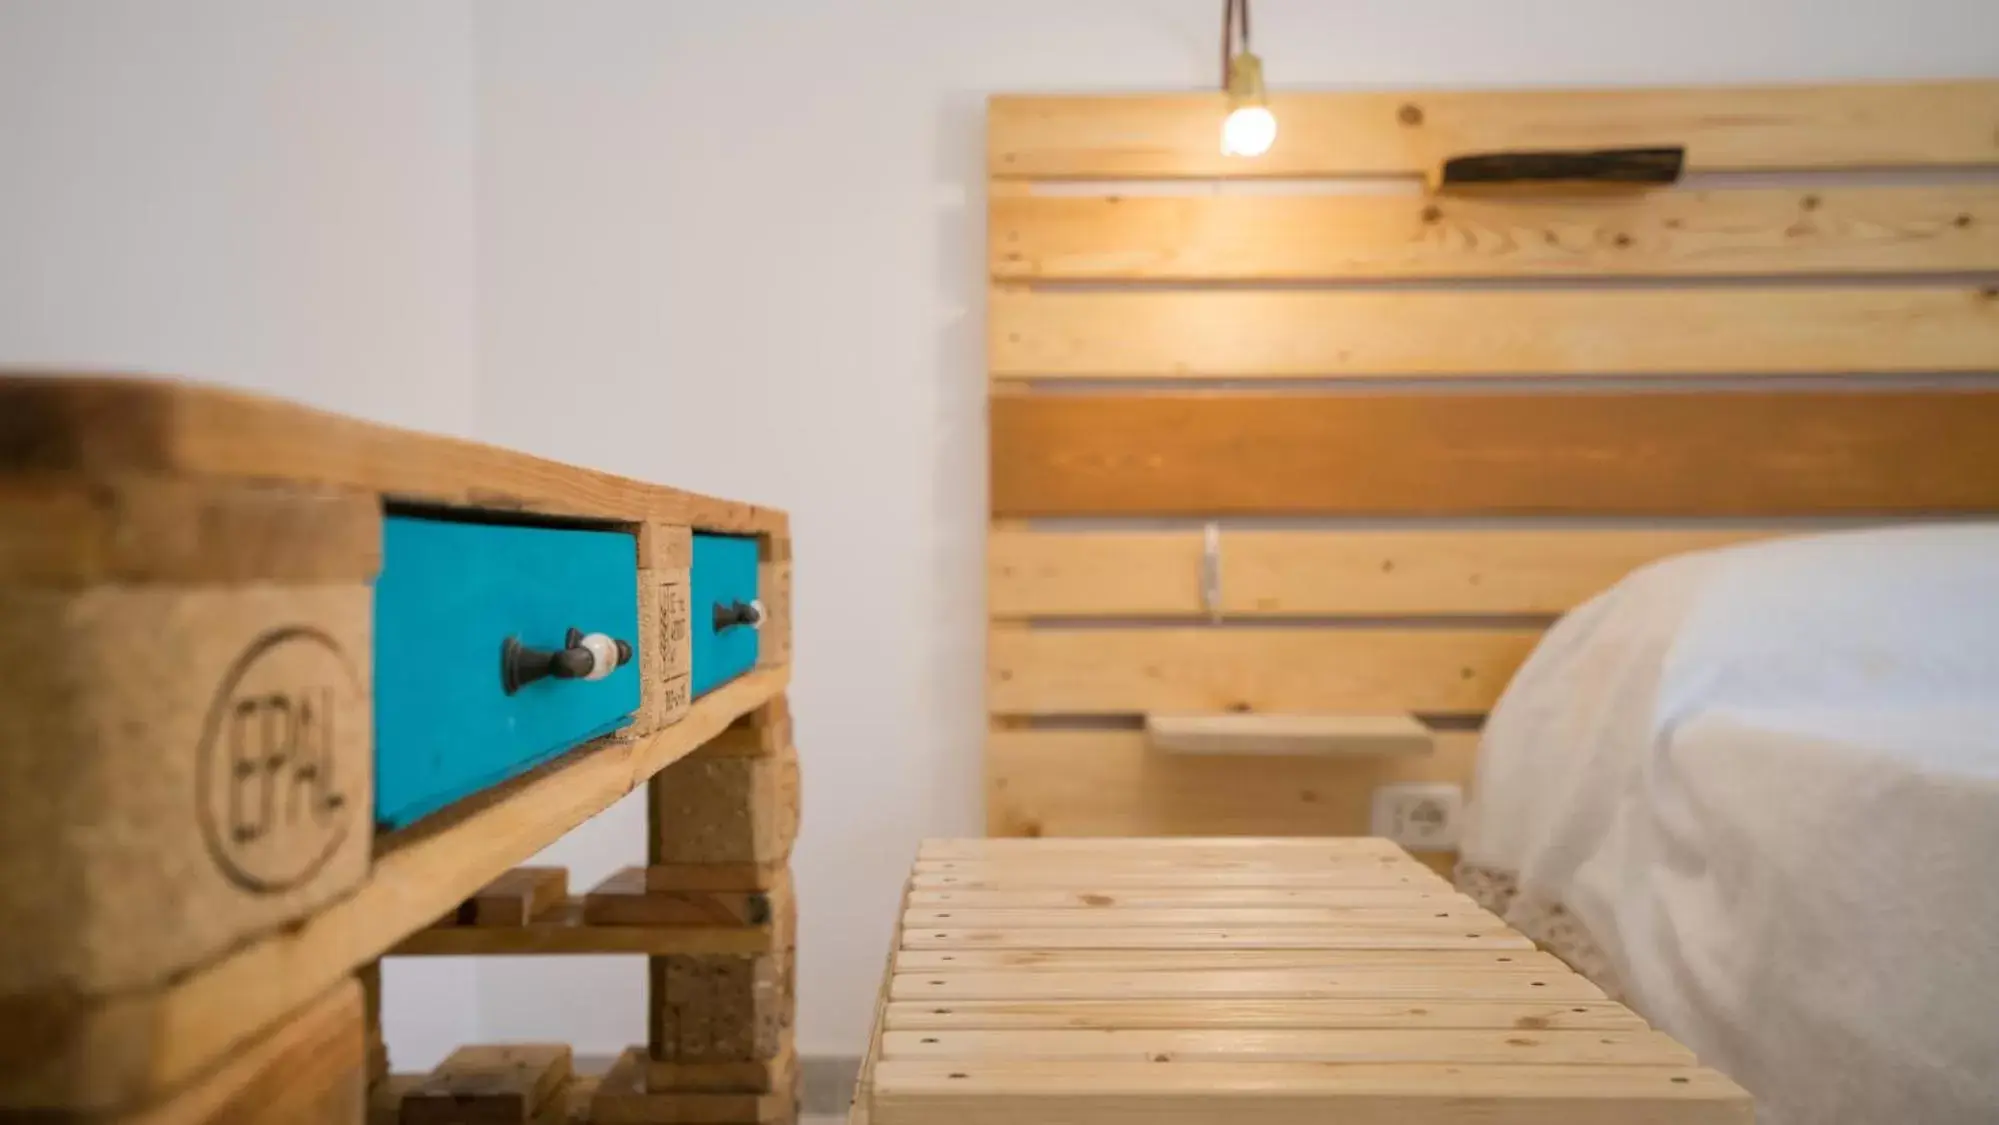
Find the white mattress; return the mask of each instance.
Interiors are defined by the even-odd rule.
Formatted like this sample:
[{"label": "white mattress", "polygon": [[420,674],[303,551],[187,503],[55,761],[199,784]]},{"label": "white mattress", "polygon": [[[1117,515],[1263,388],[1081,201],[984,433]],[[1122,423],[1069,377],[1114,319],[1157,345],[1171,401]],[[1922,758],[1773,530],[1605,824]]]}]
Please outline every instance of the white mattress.
[{"label": "white mattress", "polygon": [[1999,526],[1953,525],[1792,539],[1682,557],[1644,569],[1560,622],[1515,679],[1486,728],[1464,861],[1514,875],[1520,889],[1507,914],[1529,931],[1559,903],[1602,949],[1614,984],[1632,1005],[1752,1091],[1765,1123],[1999,1122]]}]

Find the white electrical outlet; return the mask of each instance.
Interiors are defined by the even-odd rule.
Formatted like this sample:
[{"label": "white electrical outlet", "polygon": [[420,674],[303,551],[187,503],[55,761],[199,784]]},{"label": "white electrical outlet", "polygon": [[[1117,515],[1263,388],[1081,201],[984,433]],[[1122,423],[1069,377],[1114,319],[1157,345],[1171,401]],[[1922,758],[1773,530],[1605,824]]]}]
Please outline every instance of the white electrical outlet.
[{"label": "white electrical outlet", "polygon": [[1462,786],[1437,782],[1381,785],[1374,790],[1371,811],[1371,834],[1389,839],[1406,848],[1418,850],[1449,850],[1458,846],[1464,813]]}]

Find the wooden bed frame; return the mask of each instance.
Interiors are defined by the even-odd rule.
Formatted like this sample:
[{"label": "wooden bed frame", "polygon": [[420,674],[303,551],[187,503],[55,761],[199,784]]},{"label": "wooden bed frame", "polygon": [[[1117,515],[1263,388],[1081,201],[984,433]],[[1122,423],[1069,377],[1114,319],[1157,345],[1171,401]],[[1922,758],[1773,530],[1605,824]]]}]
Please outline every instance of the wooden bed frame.
[{"label": "wooden bed frame", "polygon": [[[1281,135],[1265,158],[1219,156],[1220,98],[1204,95],[994,98],[988,112],[990,454],[987,818],[992,835],[1365,834],[1372,790],[1386,781],[1469,781],[1478,723],[1552,618],[1651,559],[1807,526],[1999,511],[1999,383],[1999,260],[1999,81],[1797,88],[1298,94],[1274,98]],[[1138,719],[1162,715],[1420,716],[1437,731],[1427,752],[1183,757],[1150,746]],[[1461,154],[1683,145],[1688,179],[1663,189],[1425,192],[1442,161]]]}]

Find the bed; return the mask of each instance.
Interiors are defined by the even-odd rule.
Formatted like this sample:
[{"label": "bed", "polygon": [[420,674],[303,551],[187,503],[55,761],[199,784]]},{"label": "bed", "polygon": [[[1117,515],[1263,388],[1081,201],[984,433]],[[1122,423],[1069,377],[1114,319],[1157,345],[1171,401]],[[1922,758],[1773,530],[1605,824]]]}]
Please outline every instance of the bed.
[{"label": "bed", "polygon": [[1999,1121],[1999,886],[1989,868],[1999,842],[1999,525],[1983,522],[1790,538],[1680,556],[1645,567],[1557,623],[1512,680],[1485,728],[1459,882],[1522,931],[1549,946],[1756,1093],[1766,1122]]}]

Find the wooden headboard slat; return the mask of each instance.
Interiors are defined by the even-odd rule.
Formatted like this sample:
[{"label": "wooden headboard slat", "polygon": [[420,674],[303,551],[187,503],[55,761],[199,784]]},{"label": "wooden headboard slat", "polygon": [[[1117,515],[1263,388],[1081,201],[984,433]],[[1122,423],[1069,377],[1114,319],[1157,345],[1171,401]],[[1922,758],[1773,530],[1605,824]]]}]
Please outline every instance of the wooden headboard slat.
[{"label": "wooden headboard slat", "polygon": [[1277,93],[1270,102],[1282,126],[1271,151],[1253,160],[1222,156],[1218,142],[1227,102],[1216,92],[1138,96],[1001,96],[990,99],[988,115],[988,168],[993,177],[1057,178],[1288,177],[1427,173],[1449,156],[1500,150],[1685,146],[1689,172],[1999,164],[1999,82],[1961,81],[1902,84],[1662,89]]},{"label": "wooden headboard slat", "polygon": [[1203,603],[1205,535],[1201,531],[1084,531],[995,529],[988,540],[988,603],[993,619],[1146,617],[1205,618],[1213,608],[1228,618],[1339,616],[1559,614],[1597,594],[1640,565],[1669,555],[1736,544],[1781,533],[1775,528],[1614,529],[1218,530],[1218,605]]},{"label": "wooden headboard slat", "polygon": [[1078,292],[1072,291],[994,291],[989,300],[990,371],[994,378],[1302,378],[1396,376],[1807,374],[1991,371],[1999,368],[1999,290],[1955,285],[1920,286],[1412,292],[1263,290]]},{"label": "wooden headboard slat", "polygon": [[1443,197],[1419,195],[1009,196],[991,200],[988,265],[993,278],[1010,281],[1272,281],[1572,277],[1746,277],[1809,274],[1914,274],[1999,270],[1999,189],[1985,184],[1947,186],[1684,190],[1560,197]]},{"label": "wooden headboard slat", "polygon": [[1040,628],[996,623],[991,628],[988,670],[988,704],[994,714],[1139,714],[1150,712],[1382,713],[1387,712],[1477,713],[1487,711],[1542,632],[1538,629],[1320,628],[1166,629],[1066,627]]},{"label": "wooden headboard slat", "polygon": [[998,517],[1118,515],[1362,515],[1567,514],[1784,516],[1983,511],[1999,510],[1999,390],[1913,392],[1478,394],[1250,394],[998,395],[991,400],[991,510]]}]

